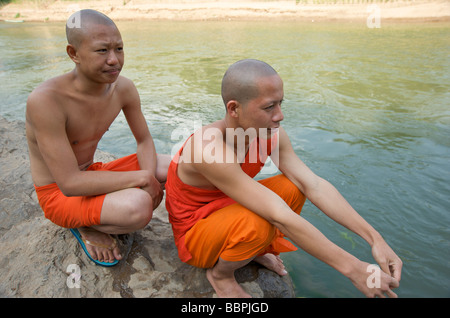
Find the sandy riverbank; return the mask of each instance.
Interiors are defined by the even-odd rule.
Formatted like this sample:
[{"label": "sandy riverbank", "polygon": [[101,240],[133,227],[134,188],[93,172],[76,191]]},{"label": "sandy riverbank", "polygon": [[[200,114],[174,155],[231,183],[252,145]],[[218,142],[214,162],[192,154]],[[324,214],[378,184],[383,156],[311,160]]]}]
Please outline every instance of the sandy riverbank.
[{"label": "sandy riverbank", "polygon": [[[26,0],[16,0],[18,1],[0,7],[0,20],[33,21],[47,22],[58,21],[65,21],[71,13],[84,8],[90,8],[103,12],[116,21],[121,20],[260,20],[267,19],[311,21],[332,20],[345,20],[358,21],[365,20],[376,11],[366,0],[341,0],[315,1],[311,0],[269,1],[206,0],[202,1],[189,0],[179,1],[169,0],[165,1],[127,0],[86,0],[82,1]],[[387,2],[378,1],[374,3],[380,11],[380,19],[386,21],[429,22],[444,21],[450,22],[450,0],[414,1],[396,0]],[[329,4],[314,4],[314,2],[324,2]],[[351,5],[347,2],[359,2]]]}]

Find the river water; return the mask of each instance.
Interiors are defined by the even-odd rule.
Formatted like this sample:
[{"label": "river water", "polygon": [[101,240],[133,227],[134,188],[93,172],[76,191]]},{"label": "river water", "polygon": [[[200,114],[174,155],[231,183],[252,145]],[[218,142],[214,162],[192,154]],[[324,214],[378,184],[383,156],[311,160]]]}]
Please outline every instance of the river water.
[{"label": "river water", "polygon": [[[224,72],[231,63],[244,58],[254,58],[266,61],[276,69],[285,81],[284,126],[290,137],[296,152],[311,169],[334,184],[355,209],[379,231],[405,263],[401,283],[397,292],[400,297],[450,297],[450,215],[450,59],[450,25],[438,23],[428,24],[383,24],[378,30],[354,23],[244,22],[118,22],[125,44],[126,61],[122,74],[132,79],[140,92],[143,110],[159,153],[173,153],[183,139],[197,127],[223,117],[224,111],[220,96],[220,83]],[[64,23],[0,23],[0,114],[8,119],[24,119],[25,100],[33,88],[46,79],[71,70],[74,66],[65,54]],[[300,250],[283,256],[299,297],[362,297],[349,280],[330,267]],[[338,245],[367,262],[373,262],[369,246],[365,241],[332,221],[307,201],[301,214]],[[100,145],[100,149],[119,155],[125,155],[135,151],[135,143],[121,115],[108,131]]]}]

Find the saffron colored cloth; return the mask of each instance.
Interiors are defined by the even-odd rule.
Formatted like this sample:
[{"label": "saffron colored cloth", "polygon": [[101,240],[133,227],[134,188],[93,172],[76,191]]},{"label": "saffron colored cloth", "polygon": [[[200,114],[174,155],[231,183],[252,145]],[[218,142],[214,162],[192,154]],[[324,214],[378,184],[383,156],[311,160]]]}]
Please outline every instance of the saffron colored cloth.
[{"label": "saffron colored cloth", "polygon": [[[35,187],[39,203],[44,213],[45,217],[54,223],[62,227],[69,228],[89,227],[100,224],[100,219],[103,202],[106,194],[94,196],[80,196],[68,197],[63,194],[55,182],[44,186]],[[98,162],[94,163],[88,167],[86,171],[135,171],[140,169],[136,154],[134,154],[106,163]]]},{"label": "saffron colored cloth", "polygon": [[[213,267],[220,257],[227,261],[239,261],[246,260],[252,257],[269,253],[277,255],[283,252],[289,252],[297,249],[294,245],[284,238],[283,234],[278,229],[263,218],[239,204],[235,203],[216,211],[207,217],[197,222],[186,234],[185,239],[186,245],[192,257],[187,263],[196,267],[207,268]],[[282,174],[258,181],[263,185],[270,189],[281,197],[296,213],[300,213],[305,201],[305,197],[287,177]]]},{"label": "saffron colored cloth", "polygon": [[[274,253],[297,250],[290,242],[282,238],[281,232],[273,227],[266,221],[254,213],[244,208],[219,190],[207,190],[187,185],[180,180],[177,174],[178,162],[184,145],[171,161],[168,172],[166,186],[166,207],[169,213],[169,219],[171,223],[179,256],[182,261],[198,267],[212,267],[220,255],[227,260],[243,260],[264,252],[268,248]],[[271,139],[261,141],[257,140],[251,144],[244,161],[241,165],[244,172],[252,178],[256,176],[262,168],[267,158],[276,145],[278,136],[274,135]],[[223,236],[228,234],[239,236],[244,229],[250,231],[253,225],[259,227],[262,223],[267,230],[256,228],[256,234],[265,237],[266,243],[264,247],[256,246],[242,249],[241,246],[233,249],[233,243],[229,243],[231,238],[224,241]],[[265,185],[270,185],[276,193],[277,184],[281,181],[285,184],[290,181],[284,176],[277,176],[266,180],[272,179],[272,181],[259,181]],[[246,221],[240,223],[234,221],[243,209],[247,212]],[[295,209],[300,211],[304,201],[304,196],[300,193],[301,199],[295,201],[301,202],[300,207]],[[228,228],[225,228],[224,219],[218,216],[226,214]],[[239,223],[240,228],[232,227],[233,223]],[[204,223],[211,218],[213,224]],[[214,235],[220,230],[222,231],[222,235]],[[211,234],[206,237],[206,231]],[[201,230],[201,225],[205,225]],[[293,188],[297,189],[292,183]]]}]

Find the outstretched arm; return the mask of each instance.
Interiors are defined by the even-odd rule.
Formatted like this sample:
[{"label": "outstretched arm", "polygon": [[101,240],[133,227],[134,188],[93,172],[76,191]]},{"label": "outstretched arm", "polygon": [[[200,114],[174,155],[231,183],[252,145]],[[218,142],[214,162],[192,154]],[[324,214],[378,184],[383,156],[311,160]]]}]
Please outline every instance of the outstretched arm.
[{"label": "outstretched arm", "polygon": [[280,129],[279,168],[305,195],[311,202],[332,219],[362,237],[370,244],[374,258],[380,266],[383,271],[394,278],[397,282],[400,281],[402,264],[400,259],[387,244],[379,233],[356,212],[337,190],[336,188],[327,181],[317,176],[300,160],[293,150],[288,137],[283,129]]},{"label": "outstretched arm", "polygon": [[[245,174],[238,163],[217,163],[211,158],[206,158],[208,154],[202,153],[201,146],[194,146],[194,152],[198,152],[198,158],[203,158],[203,162],[194,164],[194,169],[220,190],[236,201],[273,224],[303,250],[336,269],[354,282],[355,286],[368,296],[382,296],[384,292],[391,296],[395,296],[390,289],[398,286],[397,281],[387,274],[382,273],[382,283],[380,287],[372,289],[365,288],[367,279],[369,275],[367,271],[369,264],[359,260],[327,239],[324,235],[305,219],[293,212],[290,208],[279,196]],[[218,150],[219,145],[215,145]]]}]

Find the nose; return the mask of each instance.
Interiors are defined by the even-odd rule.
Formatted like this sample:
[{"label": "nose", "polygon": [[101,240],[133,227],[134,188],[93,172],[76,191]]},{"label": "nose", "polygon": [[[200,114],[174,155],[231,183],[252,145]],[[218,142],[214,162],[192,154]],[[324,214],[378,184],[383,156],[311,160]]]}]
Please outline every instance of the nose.
[{"label": "nose", "polygon": [[119,60],[114,50],[110,50],[108,55],[106,63],[109,65],[116,65],[119,61]]},{"label": "nose", "polygon": [[281,122],[284,118],[284,116],[281,109],[281,105],[277,105],[277,106],[273,115],[272,120],[275,122]]}]

